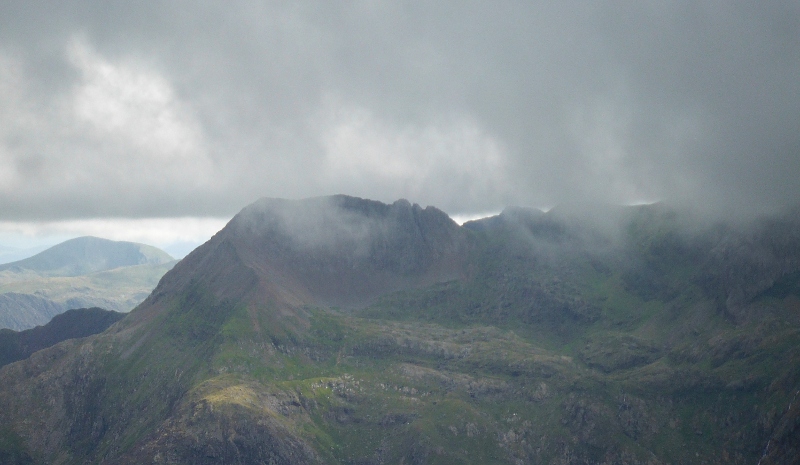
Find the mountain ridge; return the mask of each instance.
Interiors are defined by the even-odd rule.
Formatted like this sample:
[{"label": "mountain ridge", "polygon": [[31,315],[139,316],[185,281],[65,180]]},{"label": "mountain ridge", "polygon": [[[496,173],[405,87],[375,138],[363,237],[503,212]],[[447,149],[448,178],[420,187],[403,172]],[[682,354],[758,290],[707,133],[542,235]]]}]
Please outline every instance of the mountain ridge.
[{"label": "mountain ridge", "polygon": [[[786,409],[800,381],[799,283],[793,259],[792,217],[766,229],[685,231],[680,217],[662,206],[624,208],[620,227],[608,228],[546,214],[485,220],[480,228],[460,227],[441,212],[400,201],[390,204],[342,196],[298,201],[262,200],[244,209],[225,228],[175,266],[142,304],[107,332],[79,341],[67,341],[0,370],[0,432],[0,452],[22,464],[26,459],[46,463],[542,463],[751,463],[764,453],[764,464],[796,456],[796,409]],[[759,292],[736,307],[722,306],[739,281],[722,279],[751,258],[725,247],[728,266],[716,268],[710,251],[726,240],[766,242],[769,253],[756,271]]]},{"label": "mountain ridge", "polygon": [[124,317],[123,313],[110,311],[94,307],[96,308],[85,308],[71,309],[56,315],[45,325],[18,332],[7,329],[0,329],[0,367],[16,361],[25,359],[35,352],[52,346],[64,340],[90,336],[101,332]]}]

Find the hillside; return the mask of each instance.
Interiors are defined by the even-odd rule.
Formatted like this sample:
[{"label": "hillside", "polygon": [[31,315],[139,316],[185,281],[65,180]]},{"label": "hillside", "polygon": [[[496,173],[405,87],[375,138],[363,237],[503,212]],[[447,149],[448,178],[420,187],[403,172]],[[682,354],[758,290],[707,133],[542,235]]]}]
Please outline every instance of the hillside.
[{"label": "hillside", "polygon": [[121,312],[127,312],[144,300],[164,274],[174,265],[175,261],[164,252],[150,246],[127,242],[120,242],[91,237],[83,237],[70,240],[52,247],[30,258],[0,266],[0,327],[21,330],[45,324],[55,315],[72,308],[99,307]]},{"label": "hillside", "polygon": [[800,410],[794,400],[800,384],[800,219],[796,211],[745,225],[708,224],[664,206],[557,208],[546,213],[520,208],[460,227],[440,211],[400,201],[390,204],[337,196],[297,201],[264,199],[246,208],[221,231],[170,270],[148,298],[110,331],[87,339],[67,341],[0,370],[0,456],[4,463],[275,463],[292,464],[555,463],[798,463]]}]

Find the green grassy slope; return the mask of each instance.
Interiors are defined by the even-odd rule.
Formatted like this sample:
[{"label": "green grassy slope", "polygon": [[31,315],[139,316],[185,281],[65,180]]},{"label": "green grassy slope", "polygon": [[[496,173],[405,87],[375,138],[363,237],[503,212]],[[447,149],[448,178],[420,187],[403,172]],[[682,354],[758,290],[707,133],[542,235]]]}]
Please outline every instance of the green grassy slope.
[{"label": "green grassy slope", "polygon": [[65,277],[44,277],[37,274],[16,275],[11,279],[4,281],[0,279],[0,327],[21,330],[45,324],[55,315],[72,308],[82,308],[96,306],[120,312],[127,312],[143,301],[156,285],[160,279],[176,262],[172,261],[162,264],[147,264],[117,268],[81,276]]}]

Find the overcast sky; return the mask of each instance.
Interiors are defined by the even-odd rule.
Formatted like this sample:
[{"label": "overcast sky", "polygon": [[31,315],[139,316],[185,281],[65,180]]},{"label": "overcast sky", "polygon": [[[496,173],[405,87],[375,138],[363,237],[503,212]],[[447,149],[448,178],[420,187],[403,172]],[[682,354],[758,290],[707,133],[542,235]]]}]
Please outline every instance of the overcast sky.
[{"label": "overcast sky", "polygon": [[800,2],[673,2],[331,1],[132,2],[128,1],[40,2],[4,0],[0,5],[0,242],[20,233],[30,238],[101,231],[116,238],[162,237],[155,243],[204,240],[241,208],[262,196],[293,198],[342,193],[390,202],[402,197],[458,216],[495,212],[510,204],[541,207],[586,200],[631,203],[661,200],[713,212],[757,213],[800,201]]}]

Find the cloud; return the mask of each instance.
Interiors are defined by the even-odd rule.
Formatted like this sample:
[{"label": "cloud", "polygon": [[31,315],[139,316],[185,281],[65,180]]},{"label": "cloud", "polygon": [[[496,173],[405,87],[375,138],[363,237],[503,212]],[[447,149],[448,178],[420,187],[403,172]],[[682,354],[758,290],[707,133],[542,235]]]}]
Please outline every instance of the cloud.
[{"label": "cloud", "polygon": [[360,191],[353,193],[368,196],[386,189],[399,196],[433,204],[445,209],[458,208],[460,203],[467,201],[474,208],[484,209],[493,207],[507,192],[505,153],[500,143],[471,120],[464,118],[453,118],[439,123],[413,124],[401,127],[380,120],[367,109],[332,103],[321,133],[321,141],[325,156],[322,166],[323,181],[333,187],[345,183]]},{"label": "cloud", "polygon": [[147,161],[169,166],[174,161],[197,170],[208,170],[202,133],[192,115],[176,97],[170,83],[161,76],[130,64],[112,64],[89,48],[84,41],[76,39],[69,47],[69,57],[81,74],[83,78],[72,94],[72,116],[85,126],[83,130],[96,139],[110,138],[113,145],[122,147],[151,158]]},{"label": "cloud", "polygon": [[500,210],[509,204],[537,206],[587,200],[624,203],[659,200],[691,206],[707,212],[755,213],[800,201],[800,131],[796,130],[800,106],[800,9],[795,2],[608,2],[587,4],[539,2],[268,2],[237,1],[202,5],[180,1],[143,3],[74,1],[42,6],[28,2],[3,2],[0,17],[0,216],[18,220],[118,217],[229,216],[261,196],[297,198],[342,192],[388,201],[403,197],[460,214]]},{"label": "cloud", "polygon": [[156,73],[134,63],[112,62],[99,55],[83,39],[72,39],[67,46],[66,54],[80,76],[67,91],[44,100],[32,95],[24,65],[12,57],[2,57],[10,70],[0,82],[1,120],[6,123],[0,131],[4,143],[0,149],[3,176],[0,185],[6,217],[30,218],[104,215],[146,214],[149,207],[158,213],[157,200],[169,205],[171,201],[166,192],[191,197],[199,189],[215,192],[215,165],[209,156],[202,132],[192,114],[176,96],[168,81]]}]

